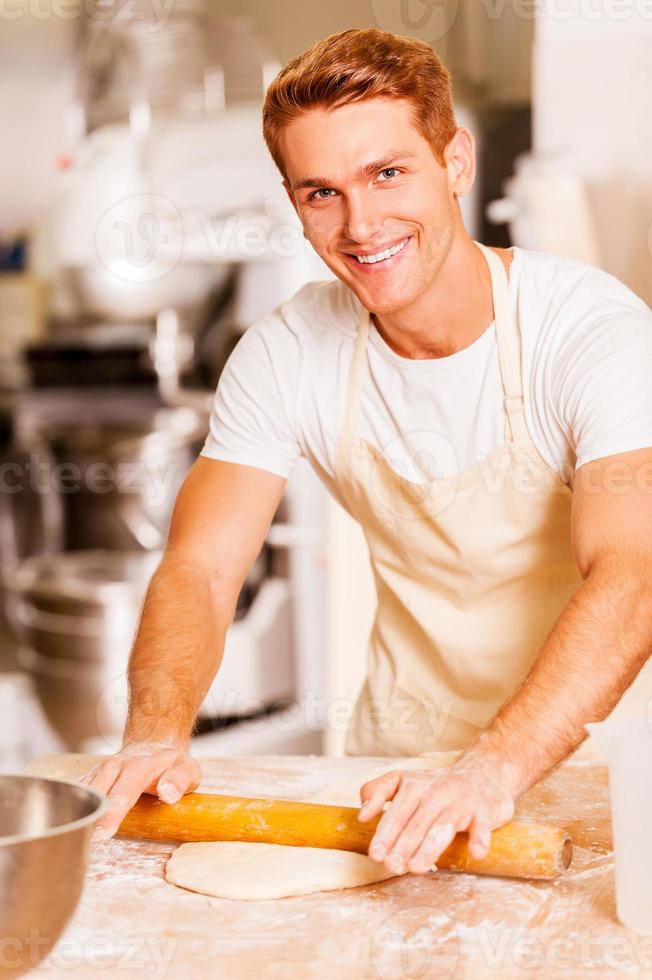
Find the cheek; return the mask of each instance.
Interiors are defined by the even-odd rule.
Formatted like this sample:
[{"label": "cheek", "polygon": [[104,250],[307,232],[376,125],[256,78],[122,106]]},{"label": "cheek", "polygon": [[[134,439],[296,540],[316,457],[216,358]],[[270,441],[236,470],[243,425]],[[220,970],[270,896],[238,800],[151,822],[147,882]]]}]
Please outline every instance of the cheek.
[{"label": "cheek", "polygon": [[329,238],[333,236],[333,231],[339,226],[340,220],[337,206],[334,204],[327,207],[312,209],[307,209],[301,213],[301,219],[307,236],[313,244],[318,243],[323,244],[328,242]]},{"label": "cheek", "polygon": [[439,194],[436,188],[421,183],[402,188],[400,194],[396,192],[395,205],[395,214],[408,220],[427,225],[431,225],[445,218],[450,210],[450,203],[445,195]]},{"label": "cheek", "polygon": [[401,210],[407,213],[414,213],[415,209],[427,209],[431,211],[436,206],[439,195],[430,182],[421,180],[410,180],[391,188],[385,187],[383,196],[394,205],[396,210]]}]

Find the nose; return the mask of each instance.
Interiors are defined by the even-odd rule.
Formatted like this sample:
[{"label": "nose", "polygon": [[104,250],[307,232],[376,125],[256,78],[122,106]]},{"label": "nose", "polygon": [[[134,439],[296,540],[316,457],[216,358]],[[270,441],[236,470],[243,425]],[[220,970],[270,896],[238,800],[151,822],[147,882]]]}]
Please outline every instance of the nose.
[{"label": "nose", "polygon": [[348,240],[357,244],[368,242],[374,239],[382,229],[383,220],[382,216],[363,192],[354,192],[348,196],[346,204],[346,211],[344,233]]}]

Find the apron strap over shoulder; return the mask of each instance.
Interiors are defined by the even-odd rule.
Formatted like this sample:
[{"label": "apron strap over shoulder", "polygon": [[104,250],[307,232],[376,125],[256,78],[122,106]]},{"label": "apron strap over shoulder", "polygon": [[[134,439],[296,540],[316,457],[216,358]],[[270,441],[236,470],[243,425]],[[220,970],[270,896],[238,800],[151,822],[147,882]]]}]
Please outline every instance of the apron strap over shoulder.
[{"label": "apron strap over shoulder", "polygon": [[[502,262],[494,252],[479,242],[474,241],[485,256],[491,277],[496,336],[506,415],[511,440],[518,443],[529,440],[525,418],[521,365],[520,336],[516,316],[512,308],[508,279]],[[343,416],[340,428],[340,437],[343,443],[350,445],[357,439],[360,402],[362,386],[362,375],[365,368],[365,351],[370,323],[370,313],[361,305],[346,391]]]},{"label": "apron strap over shoulder", "polygon": [[370,317],[369,313],[362,305],[357,326],[353,355],[351,360],[344,404],[344,413],[340,430],[340,437],[345,444],[350,444],[357,439],[360,400],[362,387],[362,375],[365,365],[365,353],[366,343],[369,331]]},{"label": "apron strap over shoulder", "polygon": [[501,259],[490,249],[479,242],[474,241],[484,255],[488,264],[491,277],[496,336],[506,412],[511,440],[517,442],[527,441],[529,437],[525,420],[524,403],[522,380],[520,335],[516,315],[512,308],[508,277]]}]

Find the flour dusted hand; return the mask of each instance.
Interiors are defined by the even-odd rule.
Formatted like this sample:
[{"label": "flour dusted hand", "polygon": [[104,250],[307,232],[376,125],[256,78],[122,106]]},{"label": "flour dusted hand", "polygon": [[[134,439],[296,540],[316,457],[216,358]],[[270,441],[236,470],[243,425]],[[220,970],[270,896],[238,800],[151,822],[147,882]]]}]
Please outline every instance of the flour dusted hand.
[{"label": "flour dusted hand", "polygon": [[466,768],[461,764],[439,772],[394,770],[364,784],[360,792],[363,803],[359,819],[364,822],[381,813],[386,802],[392,801],[379,822],[369,848],[369,855],[398,875],[404,872],[425,873],[432,869],[439,857],[460,831],[469,832],[469,847],[473,857],[482,858],[488,851],[491,831],[509,821],[514,814],[514,798],[483,772]]},{"label": "flour dusted hand", "polygon": [[163,802],[172,804],[178,801],[183,795],[196,789],[202,778],[201,766],[181,746],[152,742],[134,742],[125,746],[117,753],[103,760],[83,775],[80,781],[108,795],[112,805],[106,816],[98,823],[94,835],[95,839],[107,839],[113,835],[128,812],[135,804],[142,793],[157,795]]}]

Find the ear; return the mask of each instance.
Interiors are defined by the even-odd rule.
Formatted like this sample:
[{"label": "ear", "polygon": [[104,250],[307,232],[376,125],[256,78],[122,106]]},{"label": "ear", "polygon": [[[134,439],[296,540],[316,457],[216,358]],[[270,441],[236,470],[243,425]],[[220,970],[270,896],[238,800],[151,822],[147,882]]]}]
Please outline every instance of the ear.
[{"label": "ear", "polygon": [[459,127],[449,142],[444,152],[449,185],[454,196],[460,197],[469,193],[472,189],[476,174],[476,148],[474,136],[466,127]]}]

